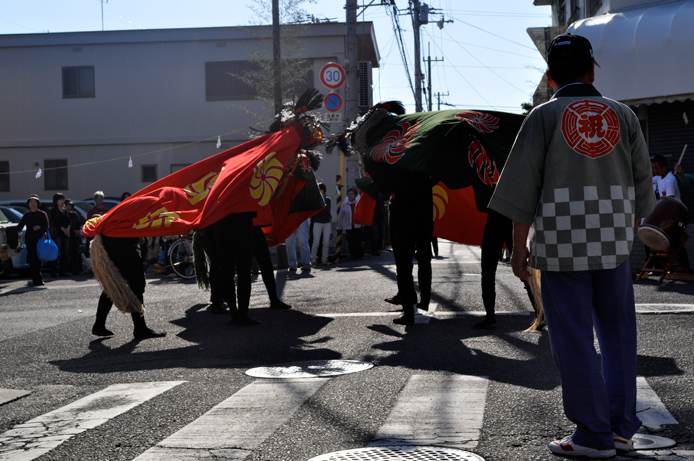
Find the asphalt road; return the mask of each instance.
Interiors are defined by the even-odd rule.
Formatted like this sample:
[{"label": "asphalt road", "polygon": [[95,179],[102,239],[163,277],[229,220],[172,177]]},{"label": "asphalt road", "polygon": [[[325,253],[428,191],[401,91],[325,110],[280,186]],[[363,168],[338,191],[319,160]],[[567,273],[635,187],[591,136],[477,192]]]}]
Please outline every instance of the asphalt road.
[{"label": "asphalt road", "polygon": [[[440,242],[441,256],[434,261],[434,313],[419,317],[416,326],[403,327],[392,324],[397,309],[382,300],[396,293],[392,253],[315,269],[309,274],[278,271],[277,277],[282,299],[294,307],[290,310],[271,310],[260,278],[252,285],[251,316],[263,322],[255,327],[230,326],[228,318],[206,312],[209,293],[199,290],[194,282],[149,274],[145,299],[148,325],[169,334],[164,338],[133,342],[131,319],[113,310],[106,324],[116,335],[103,340],[90,335],[100,289],[93,277],[48,279],[45,288],[27,288],[27,279],[0,280],[0,398],[15,395],[0,405],[0,459],[22,459],[12,447],[27,451],[45,447],[41,460],[232,459],[255,461],[301,461],[344,450],[367,447],[393,431],[403,430],[426,445],[449,447],[476,454],[487,460],[554,460],[546,444],[571,433],[572,425],[562,414],[559,380],[551,355],[547,332],[524,332],[534,318],[525,292],[507,264],[500,264],[497,277],[498,326],[493,332],[471,328],[483,315],[480,284],[479,249]],[[665,309],[674,304],[694,304],[693,282],[644,280],[635,285],[637,304],[666,305],[656,314],[639,314],[639,372],[651,393],[676,423],[652,424],[641,431],[677,441],[675,448],[631,454],[630,459],[694,459],[694,360],[692,356],[694,316]],[[252,377],[244,373],[252,368],[297,361],[348,360],[372,362],[374,368],[337,376],[285,382]],[[73,432],[62,441],[49,434],[28,448],[26,432],[60,418]],[[438,424],[452,427],[442,440],[426,434]],[[96,410],[112,411],[107,417],[97,416]],[[194,434],[194,444],[183,435]],[[166,451],[181,444],[185,449]],[[433,412],[426,404],[436,402]],[[89,420],[83,412],[94,411]]]}]

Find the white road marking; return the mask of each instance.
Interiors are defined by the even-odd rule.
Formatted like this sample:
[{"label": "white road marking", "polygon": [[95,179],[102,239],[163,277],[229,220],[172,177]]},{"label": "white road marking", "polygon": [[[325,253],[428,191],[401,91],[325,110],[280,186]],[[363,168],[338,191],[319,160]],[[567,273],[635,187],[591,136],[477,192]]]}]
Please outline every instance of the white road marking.
[{"label": "white road marking", "polygon": [[471,449],[477,446],[482,428],[488,383],[488,379],[483,377],[452,375],[413,375],[401,392],[396,404],[370,446],[407,445],[431,445],[462,449]]},{"label": "white road marking", "polygon": [[[318,317],[338,318],[343,317],[367,317],[390,316],[398,316],[403,313],[400,311],[384,311],[380,312],[364,312],[342,313],[324,313],[312,314],[313,316]],[[443,317],[481,316],[485,315],[485,311],[474,311],[470,312],[454,311],[440,311],[432,312],[431,306],[429,312],[419,310],[419,314],[423,316],[434,317],[434,318]],[[501,311],[496,311],[494,315],[529,315],[534,314],[531,312]],[[435,306],[437,304],[431,304]]]},{"label": "white road marking", "polygon": [[435,312],[438,305],[435,303],[429,303],[429,310],[425,311],[420,309],[416,309],[415,316],[415,324],[428,324],[432,317],[436,318],[435,317]]},{"label": "white road marking", "polygon": [[0,435],[0,460],[26,461],[35,459],[55,448],[75,435],[97,426],[186,381],[134,383],[112,385],[100,391],[53,411],[16,426]]},{"label": "white road marking", "polygon": [[245,387],[187,426],[172,435],[138,457],[133,461],[169,461],[173,459],[195,460],[212,458],[229,459],[244,459],[267,438],[290,419],[293,414],[329,379],[325,378],[310,378],[312,379],[258,380]]},{"label": "white road marking", "polygon": [[665,406],[643,376],[637,377],[637,400],[636,407],[637,413],[644,426],[652,430],[661,430],[661,425],[668,424],[679,424],[669,412]]},{"label": "white road marking", "polygon": [[687,313],[694,312],[694,304],[667,304],[663,303],[655,304],[636,304],[635,306],[637,314],[666,314]]},{"label": "white road marking", "polygon": [[0,405],[7,403],[20,398],[27,395],[31,393],[31,391],[12,389],[8,389],[0,388]]}]

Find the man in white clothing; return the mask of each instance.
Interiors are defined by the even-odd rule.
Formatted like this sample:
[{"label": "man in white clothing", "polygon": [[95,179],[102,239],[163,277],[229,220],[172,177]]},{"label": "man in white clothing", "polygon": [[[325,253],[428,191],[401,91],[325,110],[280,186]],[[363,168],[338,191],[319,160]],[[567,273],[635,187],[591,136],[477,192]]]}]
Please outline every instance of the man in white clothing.
[{"label": "man in white clothing", "polygon": [[654,181],[657,186],[657,194],[658,198],[666,197],[666,196],[675,198],[676,200],[681,201],[681,196],[678,183],[676,178],[671,171],[669,171],[666,158],[661,155],[656,155],[651,161],[652,168],[654,176]]}]

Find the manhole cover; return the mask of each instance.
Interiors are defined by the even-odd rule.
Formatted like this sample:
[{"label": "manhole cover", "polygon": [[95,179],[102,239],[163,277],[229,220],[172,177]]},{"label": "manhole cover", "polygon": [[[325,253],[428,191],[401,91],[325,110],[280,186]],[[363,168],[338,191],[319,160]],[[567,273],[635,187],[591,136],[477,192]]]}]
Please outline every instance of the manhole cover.
[{"label": "manhole cover", "polygon": [[472,453],[455,449],[437,447],[415,446],[395,446],[391,447],[372,447],[347,450],[331,453],[312,458],[307,461],[358,461],[362,460],[375,461],[385,461],[389,460],[398,461],[484,461],[484,458]]},{"label": "manhole cover", "polygon": [[369,362],[349,360],[314,360],[316,361],[294,362],[281,365],[266,367],[259,367],[248,370],[246,374],[253,377],[264,378],[305,378],[333,376],[358,372],[372,368],[373,364]]},{"label": "manhole cover", "polygon": [[637,433],[632,436],[634,443],[634,450],[649,450],[669,448],[676,445],[676,441],[668,438],[656,436],[645,434],[641,434]]},{"label": "manhole cover", "polygon": [[641,314],[656,313],[673,313],[694,312],[694,304],[636,304],[636,312]]}]

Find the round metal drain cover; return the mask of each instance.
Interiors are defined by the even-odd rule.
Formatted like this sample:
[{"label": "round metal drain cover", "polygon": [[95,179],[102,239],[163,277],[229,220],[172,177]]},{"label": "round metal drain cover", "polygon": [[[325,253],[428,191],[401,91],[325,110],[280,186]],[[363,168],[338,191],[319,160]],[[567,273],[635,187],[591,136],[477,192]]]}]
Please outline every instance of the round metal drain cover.
[{"label": "round metal drain cover", "polygon": [[634,442],[634,450],[651,450],[668,448],[672,447],[676,445],[676,441],[668,438],[650,435],[648,434],[640,434],[638,433],[633,435],[632,439]]},{"label": "round metal drain cover", "polygon": [[679,313],[694,312],[694,304],[636,304],[636,313],[643,314],[675,313]]},{"label": "round metal drain cover", "polygon": [[347,360],[313,360],[315,361],[295,362],[281,365],[265,367],[259,367],[248,370],[246,374],[253,377],[264,378],[302,378],[325,377],[353,373],[369,369],[373,367],[373,363],[361,361]]},{"label": "round metal drain cover", "polygon": [[312,458],[308,461],[386,461],[390,460],[397,461],[484,461],[484,458],[472,453],[455,449],[439,447],[415,446],[385,446],[383,447],[371,447],[347,450],[331,453]]}]

